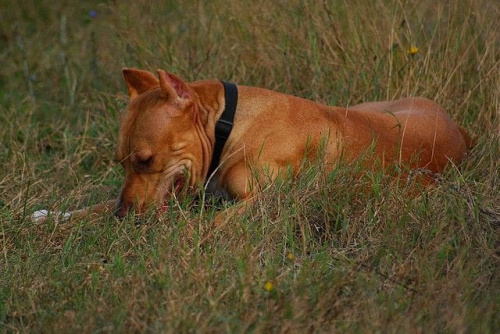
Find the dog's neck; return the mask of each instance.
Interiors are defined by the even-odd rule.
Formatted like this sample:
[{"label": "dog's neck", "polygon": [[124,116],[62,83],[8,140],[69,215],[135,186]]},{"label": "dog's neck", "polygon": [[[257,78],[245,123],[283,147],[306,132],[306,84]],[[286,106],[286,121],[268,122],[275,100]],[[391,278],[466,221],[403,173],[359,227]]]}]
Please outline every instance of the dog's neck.
[{"label": "dog's neck", "polygon": [[219,119],[224,109],[225,104],[224,97],[224,87],[220,81],[210,80],[205,81],[198,81],[187,84],[196,93],[197,101],[196,101],[200,109],[200,117],[203,124],[207,128],[208,134],[211,127],[214,130],[216,121]]},{"label": "dog's neck", "polygon": [[[202,139],[203,153],[204,151],[203,164],[203,174],[206,180],[217,166],[213,166],[211,162],[212,162],[214,155],[214,149],[216,145],[216,129],[217,123],[223,114],[226,107],[225,88],[222,82],[210,80],[211,81],[201,81],[190,83],[189,85],[197,95],[196,101],[198,112],[198,132],[200,136],[207,139],[208,143],[205,143]],[[221,153],[222,149],[219,147],[217,154]]]}]

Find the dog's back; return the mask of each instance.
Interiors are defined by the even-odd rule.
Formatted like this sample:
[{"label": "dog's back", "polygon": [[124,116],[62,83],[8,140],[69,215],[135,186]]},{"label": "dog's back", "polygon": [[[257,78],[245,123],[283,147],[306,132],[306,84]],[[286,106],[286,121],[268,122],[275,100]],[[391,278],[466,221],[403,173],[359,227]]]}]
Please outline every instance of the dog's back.
[{"label": "dog's back", "polygon": [[425,168],[435,172],[441,172],[449,162],[458,163],[465,157],[468,150],[473,146],[473,142],[465,131],[461,127],[457,126],[441,106],[425,98],[407,98],[394,101],[384,102],[371,102],[353,106],[346,110],[342,118],[343,128],[343,137],[350,149],[358,154],[368,146],[373,145],[377,156],[382,157],[384,161],[392,161],[410,168]]}]

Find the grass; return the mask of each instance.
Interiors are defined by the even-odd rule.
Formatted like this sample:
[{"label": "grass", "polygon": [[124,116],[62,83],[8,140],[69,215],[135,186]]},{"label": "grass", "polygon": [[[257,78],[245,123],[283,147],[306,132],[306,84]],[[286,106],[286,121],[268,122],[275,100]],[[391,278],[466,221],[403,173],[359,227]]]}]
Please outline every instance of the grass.
[{"label": "grass", "polygon": [[[417,1],[259,1],[229,5],[223,1],[69,2],[3,0],[0,15],[0,218],[0,331],[5,332],[134,332],[141,331],[162,332],[303,332],[498,332],[500,307],[500,176],[500,51],[499,4],[485,0]],[[118,196],[122,173],[113,161],[119,116],[128,101],[120,71],[123,66],[154,70],[161,67],[190,80],[215,78],[264,87],[343,107],[365,101],[421,95],[442,103],[456,121],[476,137],[478,143],[461,166],[449,168],[438,187],[422,189],[417,197],[404,187],[394,188],[383,174],[367,173],[359,180],[351,168],[342,165],[329,174],[312,167],[296,180],[282,180],[265,190],[255,206],[219,230],[211,224],[215,209],[183,201],[161,218],[151,216],[139,224],[106,216],[64,224],[33,225],[28,218],[32,211],[43,208],[78,208]]]}]

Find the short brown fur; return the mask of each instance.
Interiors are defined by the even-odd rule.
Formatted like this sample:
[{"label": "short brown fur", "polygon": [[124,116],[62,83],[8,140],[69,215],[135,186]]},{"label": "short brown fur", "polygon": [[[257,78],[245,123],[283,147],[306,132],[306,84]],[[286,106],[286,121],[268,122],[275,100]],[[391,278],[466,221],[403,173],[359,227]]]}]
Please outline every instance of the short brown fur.
[{"label": "short brown fur", "polygon": [[[218,81],[201,81],[188,84],[175,75],[158,70],[159,81],[151,72],[125,68],[123,72],[131,101],[122,121],[117,152],[117,157],[124,167],[125,176],[120,196],[116,203],[111,202],[98,208],[106,210],[116,204],[118,217],[124,217],[132,209],[141,214],[150,206],[160,208],[167,199],[176,193],[175,187],[180,184],[194,191],[201,188],[210,178],[209,188],[213,191],[225,193],[232,198],[249,202],[258,191],[255,183],[272,181],[285,167],[298,174],[305,157],[311,161],[320,157],[327,168],[332,169],[339,161],[352,162],[364,156],[366,168],[371,168],[375,162],[384,169],[394,166],[409,169],[424,168],[439,174],[447,165],[460,163],[473,143],[467,133],[453,122],[441,106],[424,98],[407,98],[394,101],[364,103],[347,108],[331,107],[300,98],[256,87],[238,86],[239,98],[232,131],[222,153],[221,162],[214,175],[208,175],[215,139],[215,125],[225,107],[223,85]],[[78,215],[101,210],[91,208],[78,211]]]}]

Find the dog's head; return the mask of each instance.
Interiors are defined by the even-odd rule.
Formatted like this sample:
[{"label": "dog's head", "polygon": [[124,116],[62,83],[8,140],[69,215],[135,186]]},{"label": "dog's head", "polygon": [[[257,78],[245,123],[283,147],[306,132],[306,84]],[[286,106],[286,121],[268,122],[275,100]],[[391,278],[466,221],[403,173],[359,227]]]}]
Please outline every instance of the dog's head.
[{"label": "dog's head", "polygon": [[142,213],[149,207],[162,208],[164,203],[183,188],[195,189],[202,181],[206,173],[206,156],[204,140],[200,128],[196,93],[182,80],[173,74],[158,69],[158,80],[152,73],[135,69],[124,69],[123,73],[128,89],[130,103],[123,117],[119,134],[117,158],[125,170],[125,176],[118,204],[116,215],[123,218],[132,208],[136,213]]}]

